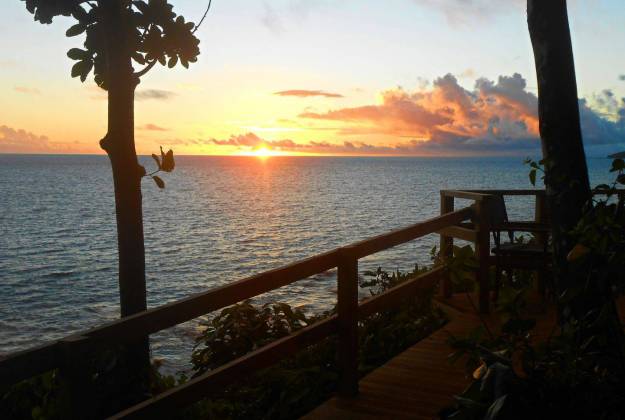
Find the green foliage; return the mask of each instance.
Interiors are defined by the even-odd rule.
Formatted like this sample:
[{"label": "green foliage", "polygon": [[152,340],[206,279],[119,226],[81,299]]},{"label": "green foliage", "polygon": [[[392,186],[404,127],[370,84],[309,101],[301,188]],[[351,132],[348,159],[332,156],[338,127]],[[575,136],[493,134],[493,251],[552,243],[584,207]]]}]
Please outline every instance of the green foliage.
[{"label": "green foliage", "polygon": [[7,389],[0,389],[0,412],[4,418],[13,419],[53,419],[60,418],[58,371],[54,370],[26,381],[23,381]]},{"label": "green foliage", "polygon": [[[331,337],[302,351],[296,355],[218,392],[211,398],[193,406],[186,415],[192,417],[241,419],[246,418],[297,418],[328,398],[336,388],[339,372],[336,360],[336,339]],[[258,306],[247,301],[225,309],[207,324],[192,355],[192,361],[197,375],[222,365],[330,315],[333,311],[317,316],[308,316],[284,303],[270,303]],[[363,375],[429,334],[444,323],[443,314],[433,307],[431,297],[433,291],[427,291],[418,296],[410,297],[398,308],[373,315],[359,323],[359,372]],[[372,296],[378,294],[398,284],[424,272],[424,268],[415,267],[414,272],[405,274],[398,272],[390,274],[380,269],[366,273],[360,286],[370,288]]]},{"label": "green foliage", "polygon": [[[571,270],[587,273],[579,284],[574,284],[558,298],[558,306],[564,309],[559,324],[545,340],[540,341],[532,336],[536,321],[527,315],[525,299],[526,289],[511,290],[500,300],[499,309],[503,322],[498,335],[485,336],[483,327],[463,338],[451,337],[450,342],[455,349],[452,360],[465,356],[467,371],[472,371],[475,381],[457,399],[455,404],[441,412],[441,418],[452,419],[528,419],[578,418],[617,419],[625,418],[625,370],[622,343],[610,324],[614,319],[614,301],[625,290],[625,218],[623,196],[616,187],[625,183],[625,160],[615,159],[610,170],[616,175],[613,183],[598,186],[595,190],[604,194],[588,203],[578,224],[570,234],[577,243],[567,257]],[[598,293],[603,306],[598,308],[590,306],[587,312],[575,312],[573,304],[595,299]],[[531,164],[532,171],[539,171],[537,165]]]},{"label": "green foliage", "polygon": [[456,400],[454,405],[441,411],[442,419],[512,419],[595,418],[618,419],[625,410],[625,394],[621,385],[624,379],[622,371],[609,369],[604,360],[593,347],[593,338],[581,341],[577,330],[586,327],[577,323],[570,324],[557,334],[553,334],[544,341],[539,342],[531,335],[536,324],[535,320],[522,315],[522,298],[515,301],[519,306],[504,313],[507,319],[502,325],[500,333],[494,337],[486,337],[479,328],[467,337],[461,338],[451,337],[450,343],[456,350],[451,359],[455,361],[464,355],[468,372],[473,372],[474,381]]},{"label": "green foliage", "polygon": [[570,263],[577,269],[585,269],[596,283],[600,284],[602,290],[615,296],[622,294],[625,289],[625,271],[623,267],[625,259],[625,196],[618,191],[618,185],[625,185],[625,162],[621,159],[615,159],[612,164],[611,172],[615,173],[615,181],[609,185],[605,184],[597,186],[594,191],[601,193],[587,205],[580,220],[572,233],[577,243],[567,257]]},{"label": "green foliage", "polygon": [[[179,63],[186,68],[192,63],[197,61],[199,53],[199,41],[194,34],[197,27],[193,22],[186,22],[184,17],[176,14],[173,10],[173,6],[166,0],[119,0],[120,10],[116,17],[120,30],[125,31],[124,38],[128,40],[126,53],[138,64],[146,66],[144,70],[137,73],[138,77],[157,63],[172,68]],[[35,20],[45,24],[50,24],[55,16],[72,16],[77,22],[67,30],[66,36],[71,37],[85,34],[84,49],[74,48],[70,49],[67,54],[70,59],[78,61],[73,65],[71,72],[72,77],[78,77],[84,82],[93,69],[95,83],[106,90],[109,83],[107,56],[107,26],[112,22],[107,22],[104,2],[80,0],[25,0],[27,10],[34,15]]]},{"label": "green foliage", "polygon": [[280,338],[287,336],[309,324],[310,320],[299,310],[294,310],[286,303],[268,303],[257,309],[249,300],[225,309],[208,323],[197,344],[202,344],[193,352],[192,361],[194,368],[198,374],[211,370]]}]

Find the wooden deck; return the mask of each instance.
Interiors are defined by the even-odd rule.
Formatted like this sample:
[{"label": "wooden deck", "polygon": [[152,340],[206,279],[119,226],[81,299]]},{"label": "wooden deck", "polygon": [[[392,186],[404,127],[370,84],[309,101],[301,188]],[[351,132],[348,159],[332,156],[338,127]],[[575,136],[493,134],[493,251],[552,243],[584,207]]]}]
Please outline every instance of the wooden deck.
[{"label": "wooden deck", "polygon": [[[359,396],[350,399],[333,397],[302,418],[309,420],[329,419],[437,419],[439,410],[451,403],[453,395],[460,394],[470,381],[465,374],[463,360],[452,365],[447,357],[453,352],[447,343],[450,333],[459,337],[464,336],[480,324],[480,320],[465,294],[456,294],[452,298],[439,302],[450,318],[450,322],[432,335],[413,346],[361,379]],[[547,311],[537,308],[540,313],[536,330],[538,336],[545,336],[549,334],[555,320],[552,310]],[[484,319],[493,330],[497,328],[497,316],[490,316]],[[476,296],[472,299],[477,302]]]}]

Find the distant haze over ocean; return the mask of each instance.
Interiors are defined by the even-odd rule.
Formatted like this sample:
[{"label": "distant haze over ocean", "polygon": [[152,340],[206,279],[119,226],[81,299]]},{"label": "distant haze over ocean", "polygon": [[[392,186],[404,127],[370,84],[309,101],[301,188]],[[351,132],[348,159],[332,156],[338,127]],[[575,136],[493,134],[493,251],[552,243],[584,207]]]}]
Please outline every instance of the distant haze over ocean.
[{"label": "distant haze over ocean", "polygon": [[[224,283],[438,215],[440,188],[530,188],[523,158],[381,158],[295,157],[179,157],[175,172],[164,177],[167,187],[161,192],[149,179],[144,181],[144,214],[149,307],[154,307]],[[14,352],[118,317],[117,256],[113,192],[110,166],[106,156],[0,155],[0,353]],[[335,301],[335,273],[329,272],[262,296],[261,300],[282,300],[314,312],[331,308]],[[429,263],[429,251],[438,238],[433,235],[361,261],[360,271],[381,266],[388,270],[408,270],[416,264]],[[185,367],[199,323],[190,322],[151,337],[155,356],[165,358],[170,369]],[[592,184],[609,181],[610,160],[605,158],[588,159]],[[527,219],[533,217],[533,199],[519,198],[508,201],[511,218]],[[150,168],[154,163],[146,156],[143,163]]]}]

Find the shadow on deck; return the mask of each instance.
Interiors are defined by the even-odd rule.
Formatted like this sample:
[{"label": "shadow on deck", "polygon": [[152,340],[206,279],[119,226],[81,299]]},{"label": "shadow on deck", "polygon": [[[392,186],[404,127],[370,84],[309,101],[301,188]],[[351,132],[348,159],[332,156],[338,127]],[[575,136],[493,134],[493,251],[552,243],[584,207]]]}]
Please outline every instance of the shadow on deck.
[{"label": "shadow on deck", "polygon": [[[460,394],[471,381],[465,374],[463,359],[452,365],[448,357],[453,351],[447,342],[450,334],[459,337],[465,336],[472,330],[480,325],[481,321],[466,294],[459,293],[448,299],[438,299],[438,303],[448,315],[449,321],[445,326],[389,361],[360,380],[360,394],[354,398],[333,397],[302,418],[309,420],[316,419],[436,419],[440,410],[451,403],[454,395]],[[550,334],[555,324],[555,313],[552,307],[545,310],[537,304],[533,315],[537,320],[535,334],[538,339],[546,337]],[[497,330],[497,315],[487,315],[484,319],[491,329]],[[473,302],[477,301],[477,296],[472,296]]]}]

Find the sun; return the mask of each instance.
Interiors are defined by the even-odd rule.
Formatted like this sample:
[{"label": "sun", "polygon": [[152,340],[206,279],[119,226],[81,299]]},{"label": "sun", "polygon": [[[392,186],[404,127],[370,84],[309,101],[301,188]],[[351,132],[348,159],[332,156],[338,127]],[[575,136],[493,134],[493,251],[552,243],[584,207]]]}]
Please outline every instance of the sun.
[{"label": "sun", "polygon": [[274,150],[266,146],[261,146],[252,150],[246,151],[239,153],[240,155],[247,156],[254,156],[259,158],[264,159],[275,156],[280,156],[284,154],[280,151]]},{"label": "sun", "polygon": [[253,151],[253,154],[258,157],[262,157],[266,158],[267,157],[274,156],[275,154],[274,152],[266,147],[261,147]]}]

